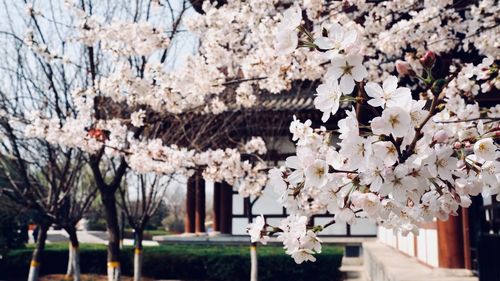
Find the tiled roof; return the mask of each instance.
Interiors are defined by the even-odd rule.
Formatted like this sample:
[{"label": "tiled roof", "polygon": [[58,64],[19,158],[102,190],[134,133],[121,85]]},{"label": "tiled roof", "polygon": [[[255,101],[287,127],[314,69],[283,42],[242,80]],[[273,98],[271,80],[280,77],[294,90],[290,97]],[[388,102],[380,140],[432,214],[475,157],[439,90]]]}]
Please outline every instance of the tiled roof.
[{"label": "tiled roof", "polygon": [[286,94],[265,95],[259,96],[256,106],[257,110],[284,111],[288,111],[307,110],[314,109],[314,103],[313,105],[314,96],[305,94],[290,94],[286,93]]}]

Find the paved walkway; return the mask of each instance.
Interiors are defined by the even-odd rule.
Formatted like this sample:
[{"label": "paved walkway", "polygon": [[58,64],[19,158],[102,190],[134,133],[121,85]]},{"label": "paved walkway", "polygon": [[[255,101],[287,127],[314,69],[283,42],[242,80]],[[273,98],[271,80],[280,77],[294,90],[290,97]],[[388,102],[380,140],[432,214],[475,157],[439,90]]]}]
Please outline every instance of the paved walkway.
[{"label": "paved walkway", "polygon": [[478,281],[478,278],[472,275],[471,271],[464,269],[454,269],[432,268],[421,263],[415,258],[407,256],[380,242],[364,242],[363,247],[364,264],[366,271],[368,277],[369,275],[371,281]]},{"label": "paved walkway", "polygon": [[352,258],[344,257],[342,260],[342,265],[340,268],[340,270],[345,278],[344,281],[367,281],[365,270],[363,266],[363,259],[360,257],[356,258]]}]

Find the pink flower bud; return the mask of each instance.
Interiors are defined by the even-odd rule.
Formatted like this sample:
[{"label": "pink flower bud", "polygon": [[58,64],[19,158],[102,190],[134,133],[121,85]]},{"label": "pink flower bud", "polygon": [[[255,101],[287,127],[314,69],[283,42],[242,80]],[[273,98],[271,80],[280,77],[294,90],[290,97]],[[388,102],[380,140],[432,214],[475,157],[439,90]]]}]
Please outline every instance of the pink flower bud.
[{"label": "pink flower bud", "polygon": [[464,146],[464,147],[469,148],[471,147],[471,143],[469,141],[465,141]]},{"label": "pink flower bud", "polygon": [[398,73],[399,74],[403,76],[409,75],[410,76],[414,76],[417,74],[413,70],[411,66],[408,62],[400,60],[397,60],[395,64],[396,69]]},{"label": "pink flower bud", "polygon": [[427,51],[421,59],[420,57],[420,63],[421,63],[423,67],[428,69],[432,68],[436,61],[436,55],[435,53],[431,51]]},{"label": "pink flower bud", "polygon": [[454,144],[454,148],[456,149],[460,149],[462,146],[463,145],[459,142],[455,142]]},{"label": "pink flower bud", "polygon": [[445,130],[440,130],[434,135],[433,139],[438,143],[442,143],[447,141],[449,136]]}]

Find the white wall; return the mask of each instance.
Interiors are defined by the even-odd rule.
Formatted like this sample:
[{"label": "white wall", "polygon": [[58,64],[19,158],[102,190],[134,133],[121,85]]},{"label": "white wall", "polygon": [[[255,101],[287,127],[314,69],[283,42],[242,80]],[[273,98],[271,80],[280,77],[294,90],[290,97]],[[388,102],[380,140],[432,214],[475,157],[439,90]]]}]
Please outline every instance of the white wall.
[{"label": "white wall", "polygon": [[395,234],[393,230],[378,226],[378,236],[378,240],[397,249],[407,255],[416,257],[419,260],[424,263],[434,267],[438,267],[439,263],[438,242],[436,229],[426,229],[424,228],[420,229],[419,235],[415,236],[411,233],[405,237],[399,233]]}]

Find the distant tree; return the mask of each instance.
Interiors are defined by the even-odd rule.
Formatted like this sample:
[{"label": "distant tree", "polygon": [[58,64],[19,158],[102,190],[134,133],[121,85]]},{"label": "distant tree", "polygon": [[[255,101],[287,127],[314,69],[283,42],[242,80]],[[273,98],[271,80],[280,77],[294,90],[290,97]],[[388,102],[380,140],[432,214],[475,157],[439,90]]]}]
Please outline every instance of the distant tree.
[{"label": "distant tree", "polygon": [[168,209],[168,216],[162,219],[162,224],[166,230],[176,233],[182,233],[184,230],[185,205],[185,194],[183,189],[176,185],[169,190],[165,196],[165,200],[164,201]]},{"label": "distant tree", "polygon": [[130,172],[126,178],[126,184],[122,185],[119,190],[120,198],[120,205],[126,216],[127,221],[134,231],[134,281],[140,281],[142,276],[142,258],[144,231],[149,224],[151,219],[160,209],[163,203],[165,193],[170,182],[171,178],[167,176],[161,176],[154,174],[138,174]]},{"label": "distant tree", "polygon": [[9,250],[19,248],[23,248],[28,241],[28,218],[20,214],[18,206],[12,205],[10,201],[7,198],[0,196],[0,258],[6,254]]},{"label": "distant tree", "polygon": [[163,219],[169,216],[169,210],[167,205],[164,200],[162,200],[155,214],[152,215],[150,219],[148,224],[145,229],[148,230],[156,230],[163,227],[162,223]]}]

